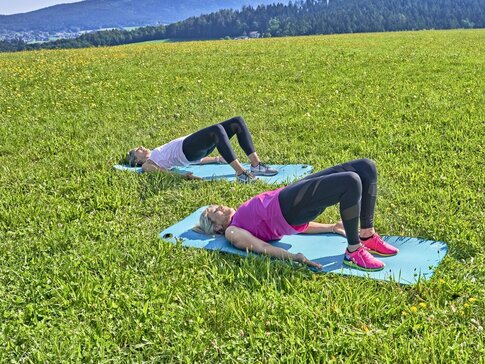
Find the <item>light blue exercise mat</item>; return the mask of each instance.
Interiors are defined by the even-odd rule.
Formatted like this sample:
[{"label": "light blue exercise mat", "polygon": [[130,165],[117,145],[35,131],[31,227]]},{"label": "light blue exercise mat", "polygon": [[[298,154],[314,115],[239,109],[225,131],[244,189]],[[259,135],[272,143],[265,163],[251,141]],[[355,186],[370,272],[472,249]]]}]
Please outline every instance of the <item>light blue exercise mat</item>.
[{"label": "light blue exercise mat", "polygon": [[[227,164],[205,164],[203,165],[192,165],[185,167],[175,168],[170,171],[183,175],[192,172],[193,175],[207,180],[224,179],[231,181],[235,181],[235,173],[231,166]],[[313,167],[309,165],[297,164],[292,164],[288,165],[269,165],[279,171],[278,174],[270,177],[258,176],[261,181],[272,184],[287,183],[304,177],[312,172]],[[115,165],[114,168],[118,170],[129,171],[137,173],[141,173],[142,171],[141,167],[130,167],[126,165]],[[250,166],[249,164],[243,164],[244,168],[249,170]]]},{"label": "light blue exercise mat", "polygon": [[[434,271],[447,253],[448,249],[446,243],[442,242],[409,237],[389,236],[382,237],[385,241],[399,248],[399,253],[392,257],[379,257],[386,265],[382,271],[374,272],[366,272],[350,268],[343,264],[344,252],[347,245],[345,237],[335,234],[321,234],[311,235],[302,234],[298,235],[286,236],[282,239],[271,244],[283,248],[293,253],[302,253],[309,259],[319,263],[324,267],[321,271],[347,275],[362,276],[378,280],[398,281],[402,284],[412,284],[420,280],[427,280],[433,275]],[[207,206],[199,209],[181,221],[161,232],[159,237],[175,244],[180,239],[184,247],[200,248],[245,256],[247,253],[235,248],[222,236],[211,236],[197,233],[191,229],[198,223],[199,215]]]}]

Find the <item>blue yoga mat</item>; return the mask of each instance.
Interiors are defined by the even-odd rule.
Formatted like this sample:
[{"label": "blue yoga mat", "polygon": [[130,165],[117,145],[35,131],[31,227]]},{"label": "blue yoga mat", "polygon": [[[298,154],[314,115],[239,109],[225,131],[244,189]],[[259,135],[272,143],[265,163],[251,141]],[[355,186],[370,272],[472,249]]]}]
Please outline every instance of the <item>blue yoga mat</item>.
[{"label": "blue yoga mat", "polygon": [[[205,164],[203,165],[192,165],[185,167],[175,168],[170,171],[183,175],[192,172],[193,175],[207,180],[224,179],[231,181],[235,181],[235,173],[231,166],[227,164]],[[288,165],[271,165],[271,167],[278,170],[278,174],[270,177],[258,176],[260,180],[270,184],[274,184],[287,183],[304,177],[312,172],[313,167],[309,165],[297,164],[292,164]],[[126,165],[115,165],[114,168],[118,170],[131,171],[129,172],[141,173],[142,171],[141,167],[130,167]],[[244,168],[249,169],[251,165],[247,164],[243,164]]]},{"label": "blue yoga mat", "polygon": [[[402,284],[413,284],[420,280],[426,280],[432,277],[435,270],[446,254],[448,249],[446,243],[442,242],[409,237],[389,236],[382,237],[385,241],[397,247],[401,251],[394,257],[379,257],[386,265],[383,270],[376,272],[366,272],[350,268],[343,264],[344,253],[347,243],[345,238],[337,234],[317,234],[313,235],[302,234],[298,235],[286,236],[282,239],[271,244],[285,249],[293,253],[303,253],[308,259],[320,263],[323,267],[322,272],[330,272],[340,274],[366,277],[378,280],[396,281]],[[181,221],[161,232],[159,237],[175,244],[180,239],[184,247],[200,248],[225,252],[242,256],[247,256],[246,252],[235,248],[222,236],[210,236],[197,233],[191,229],[197,224],[200,214],[207,206],[199,209]]]}]

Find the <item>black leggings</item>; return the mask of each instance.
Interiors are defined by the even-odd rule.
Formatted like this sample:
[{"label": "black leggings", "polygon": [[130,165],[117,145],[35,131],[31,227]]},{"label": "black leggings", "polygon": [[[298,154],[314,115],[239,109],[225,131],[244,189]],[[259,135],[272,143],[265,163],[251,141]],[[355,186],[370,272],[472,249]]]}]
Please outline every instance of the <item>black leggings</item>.
[{"label": "black leggings", "polygon": [[183,142],[182,149],[188,161],[197,161],[207,156],[216,148],[228,164],[232,162],[237,158],[229,141],[236,133],[239,144],[246,154],[249,155],[255,152],[255,150],[251,136],[243,118],[238,116],[214,125],[207,127],[188,136]]},{"label": "black leggings", "polygon": [[340,212],[349,245],[359,244],[358,225],[360,219],[361,228],[370,228],[374,226],[374,211],[377,193],[377,174],[375,163],[368,159],[360,159],[332,167],[311,175],[283,189],[278,196],[283,216],[290,225],[300,225],[311,221],[319,215],[329,206],[340,203]]}]

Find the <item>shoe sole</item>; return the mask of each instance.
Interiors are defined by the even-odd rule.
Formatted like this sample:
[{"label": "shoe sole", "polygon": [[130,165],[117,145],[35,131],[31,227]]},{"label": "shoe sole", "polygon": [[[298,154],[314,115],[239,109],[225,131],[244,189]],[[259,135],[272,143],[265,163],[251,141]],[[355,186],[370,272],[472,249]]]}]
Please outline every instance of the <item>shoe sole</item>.
[{"label": "shoe sole", "polygon": [[278,174],[278,172],[272,173],[271,174],[265,173],[251,172],[253,175],[258,176],[274,176]]},{"label": "shoe sole", "polygon": [[399,252],[399,251],[395,253],[390,254],[386,254],[378,252],[368,248],[368,252],[372,254],[384,257],[388,257],[397,255]]},{"label": "shoe sole", "polygon": [[380,268],[365,268],[358,265],[351,261],[345,260],[344,258],[343,264],[355,269],[367,272],[373,272],[383,270],[385,266],[384,266]]}]

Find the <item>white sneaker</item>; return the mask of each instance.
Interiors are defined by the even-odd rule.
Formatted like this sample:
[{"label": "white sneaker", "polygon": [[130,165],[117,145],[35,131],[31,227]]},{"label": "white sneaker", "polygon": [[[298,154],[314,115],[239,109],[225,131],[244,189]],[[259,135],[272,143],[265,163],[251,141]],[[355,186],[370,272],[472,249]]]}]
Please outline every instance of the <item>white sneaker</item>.
[{"label": "white sneaker", "polygon": [[250,170],[253,175],[258,176],[273,176],[279,173],[278,172],[277,170],[266,165],[260,162],[258,166],[255,167],[251,166]]},{"label": "white sneaker", "polygon": [[244,183],[253,183],[257,181],[259,179],[256,177],[251,173],[246,170],[244,170],[240,175],[236,175],[236,178],[237,182]]}]

